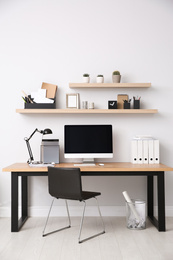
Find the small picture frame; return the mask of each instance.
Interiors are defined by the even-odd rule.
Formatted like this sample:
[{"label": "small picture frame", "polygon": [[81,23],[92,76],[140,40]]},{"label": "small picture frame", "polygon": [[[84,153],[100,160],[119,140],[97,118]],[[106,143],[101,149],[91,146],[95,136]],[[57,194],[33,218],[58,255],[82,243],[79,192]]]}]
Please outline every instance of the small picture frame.
[{"label": "small picture frame", "polygon": [[69,94],[66,94],[66,108],[79,109],[79,94],[77,93],[73,93]]}]

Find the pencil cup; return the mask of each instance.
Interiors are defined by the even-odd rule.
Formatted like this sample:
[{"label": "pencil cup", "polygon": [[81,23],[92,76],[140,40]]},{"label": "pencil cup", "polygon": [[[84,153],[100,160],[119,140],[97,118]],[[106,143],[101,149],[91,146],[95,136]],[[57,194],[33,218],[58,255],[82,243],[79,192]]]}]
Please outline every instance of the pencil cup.
[{"label": "pencil cup", "polygon": [[130,102],[124,102],[124,109],[130,109]]},{"label": "pencil cup", "polygon": [[126,202],[126,214],[127,228],[135,230],[142,230],[146,228],[146,202],[142,200],[132,200],[134,199],[130,200],[133,202],[129,203],[131,202]]},{"label": "pencil cup", "polygon": [[134,98],[133,108],[136,109],[140,109],[140,100],[135,100]]}]

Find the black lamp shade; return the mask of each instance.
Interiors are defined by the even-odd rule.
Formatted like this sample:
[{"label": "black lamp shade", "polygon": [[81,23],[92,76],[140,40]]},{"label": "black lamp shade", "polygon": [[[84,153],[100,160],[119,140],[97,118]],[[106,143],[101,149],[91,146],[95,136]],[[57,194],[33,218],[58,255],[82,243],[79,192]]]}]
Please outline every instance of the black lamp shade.
[{"label": "black lamp shade", "polygon": [[43,130],[43,135],[50,134],[52,134],[52,130],[47,128]]}]

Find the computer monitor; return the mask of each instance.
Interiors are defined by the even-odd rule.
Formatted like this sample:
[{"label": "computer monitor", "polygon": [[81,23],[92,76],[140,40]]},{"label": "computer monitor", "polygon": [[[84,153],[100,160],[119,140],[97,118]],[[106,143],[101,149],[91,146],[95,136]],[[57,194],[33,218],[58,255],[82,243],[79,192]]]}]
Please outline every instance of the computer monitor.
[{"label": "computer monitor", "polygon": [[90,162],[94,161],[94,158],[112,158],[113,156],[112,132],[112,125],[65,125],[64,128],[64,157],[67,158],[82,158],[84,163],[85,162]]}]

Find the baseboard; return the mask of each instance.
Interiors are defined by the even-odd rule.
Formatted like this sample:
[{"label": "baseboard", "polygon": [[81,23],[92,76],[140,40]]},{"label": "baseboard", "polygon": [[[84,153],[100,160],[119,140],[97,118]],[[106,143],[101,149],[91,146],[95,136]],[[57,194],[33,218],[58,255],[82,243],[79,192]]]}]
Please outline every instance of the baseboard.
[{"label": "baseboard", "polygon": [[[101,211],[103,216],[125,216],[126,214],[126,208],[123,206],[101,206]],[[47,216],[49,209],[49,207],[29,207],[28,211],[28,215],[32,217],[43,217]],[[51,213],[51,216],[66,216],[66,210],[65,206],[54,206]],[[69,206],[70,215],[73,216],[81,216],[82,210],[82,206]],[[87,206],[86,209],[85,215],[88,216],[98,216],[98,214],[97,207],[93,206]],[[10,217],[11,215],[11,211],[10,207],[0,207],[0,217]],[[167,206],[166,209],[166,216],[169,217],[173,217],[173,207],[171,206]],[[158,212],[157,211],[157,207],[155,207],[155,212]],[[20,208],[19,211],[20,213]]]},{"label": "baseboard", "polygon": [[[125,207],[121,206],[117,207],[101,206],[100,208],[103,216],[125,216]],[[29,210],[29,215],[32,216],[47,216],[49,208],[43,207],[45,208],[39,208],[31,207]],[[52,209],[51,216],[65,216],[67,215],[66,208],[65,206],[56,206]],[[71,216],[81,216],[83,208],[82,206],[69,206],[69,211]],[[85,210],[85,216],[98,216],[98,211],[97,207],[93,206],[87,206]]]}]

